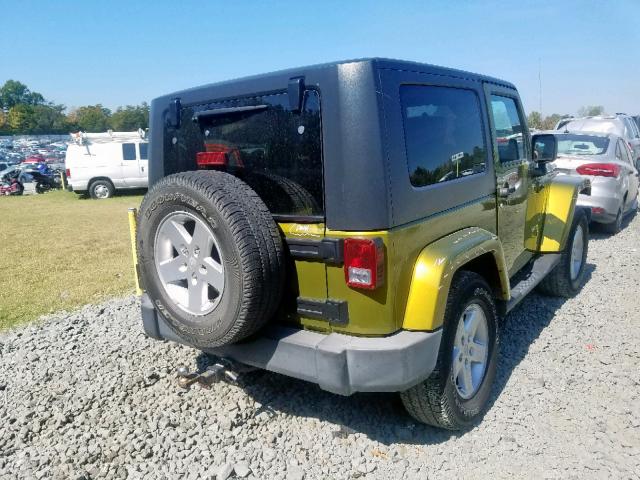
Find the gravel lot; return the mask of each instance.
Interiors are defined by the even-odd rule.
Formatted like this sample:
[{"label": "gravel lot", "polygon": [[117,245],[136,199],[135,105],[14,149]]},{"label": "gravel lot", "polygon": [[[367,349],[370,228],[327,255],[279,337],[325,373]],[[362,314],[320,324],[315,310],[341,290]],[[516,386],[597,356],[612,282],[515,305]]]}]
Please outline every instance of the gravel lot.
[{"label": "gravel lot", "polygon": [[147,339],[141,331],[137,301],[130,297],[51,316],[34,325],[0,335],[0,478],[234,478],[428,478],[528,477],[533,478],[640,478],[640,316],[637,298],[640,281],[640,216],[636,216],[616,238],[592,233],[588,259],[590,280],[577,298],[567,301],[532,295],[507,319],[503,333],[502,355],[492,407],[480,425],[466,434],[456,435],[415,424],[404,412],[395,394],[361,394],[346,398],[324,392],[315,386],[267,372],[245,373],[237,386],[218,382],[210,391],[197,387],[184,391],[176,385],[175,368],[182,363],[192,368],[206,365],[210,360],[189,348]]}]

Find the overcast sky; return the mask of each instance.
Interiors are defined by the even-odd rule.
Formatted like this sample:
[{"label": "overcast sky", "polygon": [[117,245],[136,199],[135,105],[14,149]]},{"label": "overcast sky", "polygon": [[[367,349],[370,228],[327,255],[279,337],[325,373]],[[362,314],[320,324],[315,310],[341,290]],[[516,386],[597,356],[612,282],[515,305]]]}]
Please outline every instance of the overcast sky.
[{"label": "overcast sky", "polygon": [[[109,107],[150,101],[153,97],[179,89],[232,78],[291,67],[351,58],[382,56],[436,64],[496,76],[513,82],[519,89],[527,112],[541,108],[543,113],[574,113],[582,105],[603,105],[607,112],[640,113],[640,0],[592,1],[401,1],[375,2],[353,1],[199,1],[11,1],[0,1],[0,84],[9,78],[21,81],[50,100],[71,107],[99,103]],[[539,70],[542,78],[542,100],[539,93]]]}]

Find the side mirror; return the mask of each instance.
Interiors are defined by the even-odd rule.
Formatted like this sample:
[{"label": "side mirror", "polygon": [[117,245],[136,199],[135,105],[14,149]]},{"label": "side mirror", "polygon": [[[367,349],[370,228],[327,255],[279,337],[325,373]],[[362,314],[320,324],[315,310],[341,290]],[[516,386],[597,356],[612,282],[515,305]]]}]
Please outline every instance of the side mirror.
[{"label": "side mirror", "polygon": [[554,161],[557,156],[557,139],[555,135],[551,134],[540,134],[532,136],[533,154],[533,160],[539,163],[546,163]]}]

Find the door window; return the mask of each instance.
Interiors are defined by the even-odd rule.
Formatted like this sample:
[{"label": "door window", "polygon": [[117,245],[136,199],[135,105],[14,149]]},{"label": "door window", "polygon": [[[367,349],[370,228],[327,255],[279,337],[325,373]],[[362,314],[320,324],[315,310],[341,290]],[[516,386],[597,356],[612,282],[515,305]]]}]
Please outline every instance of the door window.
[{"label": "door window", "polygon": [[139,144],[140,158],[142,160],[148,160],[148,143],[141,143]]},{"label": "door window", "polygon": [[132,160],[136,160],[136,153],[135,144],[133,143],[124,143],[123,145],[122,143],[123,155],[123,160],[129,161]]},{"label": "door window", "polygon": [[523,133],[524,133],[522,118],[514,98],[496,95],[491,95],[491,107],[500,162],[505,163],[527,158],[527,148],[525,144]]},{"label": "door window", "polygon": [[401,87],[400,93],[405,134],[405,142],[410,180],[413,186],[422,187],[484,172],[486,167],[486,149],[484,141],[480,104],[476,94],[473,90],[445,87],[408,85]]},{"label": "door window", "polygon": [[625,162],[631,165],[632,165],[632,162],[629,156],[629,154],[626,146],[620,139],[617,146],[616,157]]}]

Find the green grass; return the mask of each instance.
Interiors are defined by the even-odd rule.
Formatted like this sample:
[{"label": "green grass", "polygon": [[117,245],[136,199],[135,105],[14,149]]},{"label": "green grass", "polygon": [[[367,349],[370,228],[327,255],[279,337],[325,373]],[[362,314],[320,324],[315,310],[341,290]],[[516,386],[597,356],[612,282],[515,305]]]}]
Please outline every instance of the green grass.
[{"label": "green grass", "polygon": [[31,321],[44,314],[100,301],[109,297],[134,292],[134,284],[127,207],[139,207],[142,196],[122,196],[100,201],[79,198],[76,194],[64,191],[56,191],[40,195],[13,197],[0,197],[0,330]]}]

